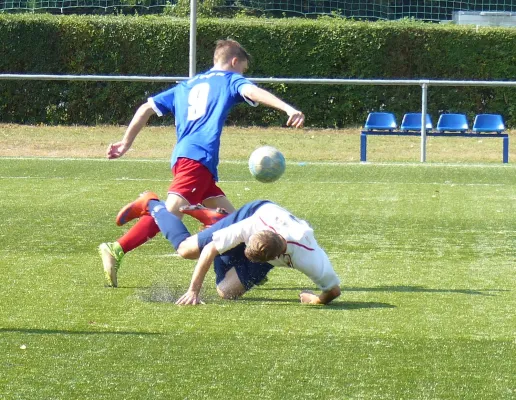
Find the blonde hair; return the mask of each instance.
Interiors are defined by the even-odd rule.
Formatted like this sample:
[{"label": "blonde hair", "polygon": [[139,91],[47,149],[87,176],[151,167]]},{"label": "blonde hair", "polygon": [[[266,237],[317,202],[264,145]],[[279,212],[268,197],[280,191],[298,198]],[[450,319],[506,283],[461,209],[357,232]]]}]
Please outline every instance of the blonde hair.
[{"label": "blonde hair", "polygon": [[256,233],[251,236],[245,250],[245,255],[251,262],[266,262],[275,259],[285,251],[285,240],[278,234],[271,231],[265,230]]},{"label": "blonde hair", "polygon": [[214,54],[214,64],[220,63],[225,64],[229,63],[232,59],[236,57],[240,61],[246,61],[250,62],[251,56],[237,41],[230,39],[220,40],[216,41],[216,46]]}]

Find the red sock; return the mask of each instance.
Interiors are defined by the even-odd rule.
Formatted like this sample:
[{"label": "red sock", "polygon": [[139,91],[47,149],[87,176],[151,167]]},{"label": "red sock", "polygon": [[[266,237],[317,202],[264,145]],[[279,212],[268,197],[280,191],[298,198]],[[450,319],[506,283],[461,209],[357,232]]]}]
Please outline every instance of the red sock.
[{"label": "red sock", "polygon": [[160,232],[159,228],[152,217],[148,215],[143,215],[138,221],[127,233],[117,240],[120,245],[125,253],[126,253],[140,246]]}]

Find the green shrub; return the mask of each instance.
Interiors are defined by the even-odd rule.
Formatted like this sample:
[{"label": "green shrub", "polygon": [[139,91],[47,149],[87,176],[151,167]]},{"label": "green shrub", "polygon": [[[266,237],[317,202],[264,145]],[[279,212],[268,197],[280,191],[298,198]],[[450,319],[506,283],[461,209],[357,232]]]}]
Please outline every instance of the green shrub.
[{"label": "green shrub", "polygon": [[[369,23],[334,18],[306,19],[271,19],[238,17],[233,19],[199,19],[197,33],[197,71],[211,68],[214,43],[217,39],[231,37],[241,42],[253,56],[248,77],[259,77],[385,79],[510,80],[516,76],[516,30],[493,28],[476,29],[466,26],[440,25],[409,21]],[[62,16],[21,14],[0,16],[0,72],[5,73],[90,74],[167,76],[187,76],[189,55],[189,19],[164,16]],[[68,124],[128,123],[136,108],[151,95],[169,87],[166,83],[39,81],[0,81],[0,120],[4,122]],[[421,106],[421,88],[417,86],[403,86],[262,84],[305,112],[308,126],[337,127],[362,124],[369,111],[386,109],[400,116],[406,112],[419,110]],[[429,87],[429,112],[434,115],[448,111],[466,112],[471,116],[483,112],[502,113],[509,125],[516,121],[516,108],[510,100],[514,94],[513,88],[459,87]],[[239,106],[230,114],[229,123],[245,125],[279,125],[285,122],[284,116],[270,109]]]}]

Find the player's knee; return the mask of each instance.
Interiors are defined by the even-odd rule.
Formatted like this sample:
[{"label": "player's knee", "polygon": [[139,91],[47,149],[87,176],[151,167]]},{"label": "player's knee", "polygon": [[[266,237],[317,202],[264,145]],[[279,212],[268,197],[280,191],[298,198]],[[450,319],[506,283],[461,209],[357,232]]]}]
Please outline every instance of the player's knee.
[{"label": "player's knee", "polygon": [[174,205],[169,205],[171,204],[166,203],[166,207],[167,211],[174,215],[181,220],[183,219],[184,215],[184,214],[180,212],[178,208]]},{"label": "player's knee", "polygon": [[230,300],[234,300],[240,298],[243,294],[243,292],[239,291],[232,290],[227,288],[222,288],[219,286],[217,286],[217,292],[222,299]]},{"label": "player's knee", "polygon": [[187,259],[194,259],[192,260],[198,259],[198,258],[200,254],[199,249],[197,245],[193,246],[192,241],[187,239],[180,244],[177,249],[177,252],[182,258]]},{"label": "player's knee", "polygon": [[184,215],[184,214],[179,211],[181,207],[189,204],[185,199],[175,194],[171,193],[172,194],[169,194],[165,202],[166,210],[173,214],[180,219],[182,219]]},{"label": "player's knee", "polygon": [[231,268],[230,270],[226,272],[224,279],[219,282],[217,286],[217,291],[220,297],[224,299],[236,299],[242,296],[247,290],[240,280],[236,272],[235,268]]}]

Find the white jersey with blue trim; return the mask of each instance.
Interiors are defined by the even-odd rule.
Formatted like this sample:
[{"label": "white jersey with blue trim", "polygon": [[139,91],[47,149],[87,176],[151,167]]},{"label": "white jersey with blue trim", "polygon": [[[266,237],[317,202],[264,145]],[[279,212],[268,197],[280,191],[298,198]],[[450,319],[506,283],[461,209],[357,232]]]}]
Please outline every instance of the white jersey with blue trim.
[{"label": "white jersey with blue trim", "polygon": [[213,233],[213,242],[217,251],[221,254],[235,247],[241,243],[248,243],[251,236],[256,233],[265,230],[272,231],[282,236],[287,242],[287,251],[276,259],[267,262],[271,265],[294,268],[304,273],[322,290],[328,290],[340,284],[340,280],[335,272],[327,255],[316,241],[313,230],[306,221],[297,218],[288,211],[273,203],[266,203],[257,209],[253,215]]}]

